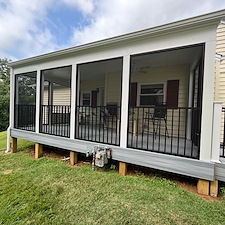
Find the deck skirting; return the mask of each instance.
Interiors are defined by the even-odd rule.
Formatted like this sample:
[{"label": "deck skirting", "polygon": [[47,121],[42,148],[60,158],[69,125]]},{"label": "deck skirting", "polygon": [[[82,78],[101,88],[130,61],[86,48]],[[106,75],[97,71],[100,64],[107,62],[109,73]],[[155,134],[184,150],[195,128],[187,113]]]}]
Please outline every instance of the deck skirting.
[{"label": "deck skirting", "polygon": [[215,178],[218,179],[218,175],[214,176],[215,168],[215,163],[182,157],[170,155],[147,151],[140,150],[128,148],[123,148],[116,146],[105,144],[74,139],[39,133],[16,129],[11,129],[10,134],[12,137],[24,139],[42,144],[56,147],[68,150],[77,152],[84,153],[93,149],[96,145],[105,146],[109,146],[112,150],[112,158],[118,161],[147,167],[174,173],[206,180],[213,181]]}]

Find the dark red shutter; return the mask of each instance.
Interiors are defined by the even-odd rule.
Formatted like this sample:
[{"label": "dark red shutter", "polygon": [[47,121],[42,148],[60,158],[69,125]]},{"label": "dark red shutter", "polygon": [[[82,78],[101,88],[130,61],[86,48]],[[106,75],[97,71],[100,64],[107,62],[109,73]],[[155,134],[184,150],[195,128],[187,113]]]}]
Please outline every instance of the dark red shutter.
[{"label": "dark red shutter", "polygon": [[136,107],[137,103],[137,82],[133,82],[135,83],[131,83],[130,86],[129,101],[129,106],[132,107]]},{"label": "dark red shutter", "polygon": [[167,100],[166,105],[169,107],[178,107],[178,103],[179,87],[179,80],[168,80],[167,83]]},{"label": "dark red shutter", "polygon": [[91,96],[91,107],[97,107],[97,97],[98,91],[94,90],[93,89]]}]

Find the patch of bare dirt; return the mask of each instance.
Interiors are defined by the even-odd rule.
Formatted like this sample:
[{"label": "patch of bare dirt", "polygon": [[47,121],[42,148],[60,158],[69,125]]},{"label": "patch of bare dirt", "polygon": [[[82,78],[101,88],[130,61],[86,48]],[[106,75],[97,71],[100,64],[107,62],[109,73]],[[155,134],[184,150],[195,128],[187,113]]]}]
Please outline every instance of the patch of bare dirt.
[{"label": "patch of bare dirt", "polygon": [[6,152],[6,153],[3,154],[5,155],[13,154],[10,152]]},{"label": "patch of bare dirt", "polygon": [[4,170],[2,173],[5,175],[9,174],[13,172],[13,170]]}]

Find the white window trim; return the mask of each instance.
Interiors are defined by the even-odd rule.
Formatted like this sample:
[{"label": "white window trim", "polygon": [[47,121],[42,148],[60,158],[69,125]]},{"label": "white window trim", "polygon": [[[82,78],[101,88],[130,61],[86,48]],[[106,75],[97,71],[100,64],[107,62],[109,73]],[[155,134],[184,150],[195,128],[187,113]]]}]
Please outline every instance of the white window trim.
[{"label": "white window trim", "polygon": [[91,91],[82,91],[81,94],[80,105],[84,106],[83,105],[83,95],[86,94],[90,94],[90,105],[88,106],[91,106],[91,102],[92,98],[91,95]]},{"label": "white window trim", "polygon": [[[159,84],[163,84],[163,102],[166,102],[167,84],[166,86],[167,82],[165,80],[164,82],[160,82],[144,83],[138,83],[137,99],[137,106],[142,107],[140,104],[141,87],[143,85],[152,85]],[[151,106],[153,105],[149,105],[147,106]]]}]

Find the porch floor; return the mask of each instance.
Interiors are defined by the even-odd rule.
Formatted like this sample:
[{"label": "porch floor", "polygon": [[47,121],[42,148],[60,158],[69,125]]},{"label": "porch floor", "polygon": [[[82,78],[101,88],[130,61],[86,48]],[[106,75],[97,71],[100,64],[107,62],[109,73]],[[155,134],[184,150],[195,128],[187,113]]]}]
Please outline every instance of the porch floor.
[{"label": "porch floor", "polygon": [[197,146],[194,145],[192,141],[184,138],[171,137],[170,135],[169,137],[162,135],[157,135],[153,136],[152,134],[143,134],[143,136],[133,136],[133,135],[129,133],[128,138],[128,147],[150,151],[168,154],[175,155],[183,156],[193,158],[198,158],[199,151]]},{"label": "porch floor", "polygon": [[[152,134],[146,134],[135,136],[129,132],[128,137],[128,147],[138,149],[168,154],[175,155],[183,156],[193,158],[198,158],[199,151],[198,147],[194,145],[192,141],[184,138],[179,137],[179,138],[175,137],[160,135],[153,136]],[[85,126],[80,125],[79,130],[76,134],[76,138],[79,139],[84,140],[113,145],[119,145],[119,139],[120,137],[118,131],[116,133],[116,129],[106,128],[101,127],[97,126]],[[56,125],[43,125],[41,131],[48,134],[59,136],[69,137],[70,130],[68,125],[60,125],[60,127]]]}]

